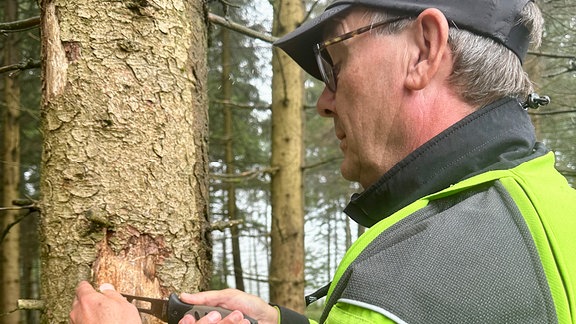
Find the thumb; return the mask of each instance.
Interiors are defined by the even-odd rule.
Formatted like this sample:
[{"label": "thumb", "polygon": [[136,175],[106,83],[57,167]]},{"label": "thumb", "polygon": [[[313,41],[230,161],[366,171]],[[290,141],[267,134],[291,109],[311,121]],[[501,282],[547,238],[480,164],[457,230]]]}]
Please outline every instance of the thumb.
[{"label": "thumb", "polygon": [[104,283],[100,285],[99,289],[102,293],[103,292],[107,290],[115,291],[115,287],[111,284],[109,283]]},{"label": "thumb", "polygon": [[108,283],[104,283],[100,285],[99,289],[102,294],[112,299],[120,301],[126,301],[126,298],[116,291],[114,286],[112,284]]}]

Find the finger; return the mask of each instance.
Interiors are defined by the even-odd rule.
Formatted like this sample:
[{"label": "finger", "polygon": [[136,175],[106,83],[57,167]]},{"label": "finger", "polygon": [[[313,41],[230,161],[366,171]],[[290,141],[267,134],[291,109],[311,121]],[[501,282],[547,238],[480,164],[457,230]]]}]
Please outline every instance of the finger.
[{"label": "finger", "polygon": [[263,300],[257,297],[235,289],[225,289],[218,291],[209,291],[192,294],[184,293],[180,294],[180,299],[184,302],[192,304],[197,304],[211,306],[217,306],[231,310],[238,310],[247,315],[262,322],[269,322],[276,323],[278,320],[278,313],[276,309]]},{"label": "finger", "polygon": [[[220,313],[216,311],[213,311],[209,313],[203,318],[208,323],[212,324],[213,323],[218,323],[222,318],[221,314]],[[203,322],[199,321],[199,324]]]},{"label": "finger", "polygon": [[[181,293],[179,297],[179,299],[185,302],[193,304],[199,304],[208,305],[207,302],[209,300],[215,300],[216,295],[211,294],[209,293],[211,292],[202,292],[200,293],[191,294],[189,293]],[[212,295],[212,299],[210,296]],[[212,305],[210,306],[214,306],[216,305]]]},{"label": "finger", "polygon": [[234,294],[235,290],[229,289],[217,291],[208,291],[196,293],[195,294],[183,293],[180,295],[180,299],[185,302],[193,304],[199,304],[213,306],[220,306],[225,308],[229,308],[228,304]]},{"label": "finger", "polygon": [[114,286],[112,284],[108,283],[104,283],[100,285],[99,289],[102,294],[109,298],[119,301],[126,301],[126,298],[116,291]]},{"label": "finger", "polygon": [[218,323],[223,324],[230,324],[245,323],[244,316],[240,311],[234,311],[231,313],[220,322]]},{"label": "finger", "polygon": [[79,302],[78,299],[79,298],[75,296],[73,300],[72,307],[73,308],[77,306]]},{"label": "finger", "polygon": [[190,314],[186,314],[178,323],[179,324],[195,324],[196,322],[195,318]]},{"label": "finger", "polygon": [[78,298],[84,295],[91,293],[95,293],[96,291],[92,286],[91,284],[86,281],[82,281],[78,283],[76,290],[76,297]]},{"label": "finger", "polygon": [[[183,318],[179,324],[191,324],[195,323],[200,324],[219,324],[228,323],[226,322],[221,322],[222,318],[221,314],[219,312],[215,311],[211,311],[203,317],[196,321],[192,315],[188,315]],[[182,322],[183,319],[186,318],[186,322]]]},{"label": "finger", "polygon": [[110,290],[115,291],[115,287],[112,284],[108,283],[104,283],[100,285],[99,290],[102,292],[108,290]]}]

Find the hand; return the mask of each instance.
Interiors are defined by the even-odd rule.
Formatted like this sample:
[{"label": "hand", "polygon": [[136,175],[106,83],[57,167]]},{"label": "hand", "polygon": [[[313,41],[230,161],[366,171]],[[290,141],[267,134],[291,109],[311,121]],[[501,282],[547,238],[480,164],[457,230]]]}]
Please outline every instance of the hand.
[{"label": "hand", "polygon": [[210,291],[193,294],[182,293],[179,298],[184,302],[194,304],[212,306],[216,306],[232,310],[241,311],[232,313],[223,319],[218,312],[212,312],[207,315],[196,322],[192,316],[186,316],[181,320],[180,324],[190,324],[194,323],[201,324],[217,324],[248,323],[240,315],[244,314],[258,321],[259,324],[278,324],[278,311],[263,300],[257,297],[235,289],[226,289],[218,291]]},{"label": "hand", "polygon": [[239,311],[234,311],[227,316],[223,320],[220,313],[215,311],[209,313],[205,316],[196,321],[193,315],[188,314],[183,317],[179,322],[179,324],[251,324],[248,320],[244,319],[244,315]]},{"label": "hand", "polygon": [[134,323],[141,324],[141,319],[138,311],[135,306],[127,301],[120,293],[116,292],[113,286],[109,284],[104,284],[100,286],[100,292],[96,291],[89,282],[83,281],[78,284],[76,291],[76,296],[73,302],[72,309],[70,313],[70,323],[77,324],[104,323],[111,324],[118,323],[123,324]]}]

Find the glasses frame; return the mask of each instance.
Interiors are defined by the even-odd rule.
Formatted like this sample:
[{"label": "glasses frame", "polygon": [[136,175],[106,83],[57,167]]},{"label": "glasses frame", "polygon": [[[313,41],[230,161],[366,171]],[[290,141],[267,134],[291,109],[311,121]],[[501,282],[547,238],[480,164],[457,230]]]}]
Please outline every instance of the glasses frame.
[{"label": "glasses frame", "polygon": [[332,38],[316,44],[313,49],[314,51],[318,67],[322,78],[327,88],[332,92],[336,92],[337,86],[337,76],[334,71],[334,67],[331,61],[329,54],[323,55],[324,52],[327,47],[344,41],[369,31],[375,28],[388,25],[411,17],[396,17],[365,26]]}]

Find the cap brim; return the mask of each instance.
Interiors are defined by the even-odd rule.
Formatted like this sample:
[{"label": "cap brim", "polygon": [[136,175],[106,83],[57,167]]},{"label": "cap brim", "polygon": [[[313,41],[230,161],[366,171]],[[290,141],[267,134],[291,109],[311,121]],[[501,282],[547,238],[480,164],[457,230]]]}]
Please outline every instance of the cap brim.
[{"label": "cap brim", "polygon": [[285,52],[308,73],[317,79],[322,80],[320,72],[316,62],[313,48],[315,44],[323,41],[324,29],[327,23],[351,7],[351,4],[342,4],[329,8],[320,15],[313,19],[306,22],[291,32],[274,42],[274,46],[281,48]]},{"label": "cap brim", "polygon": [[335,17],[342,14],[353,6],[360,5],[410,14],[415,16],[428,8],[438,8],[450,23],[458,28],[468,30],[478,35],[488,37],[505,46],[515,53],[522,62],[528,48],[530,34],[528,29],[523,25],[518,23],[521,11],[530,0],[461,0],[457,1],[435,0],[422,0],[418,1],[410,0],[338,0],[333,3],[319,16],[309,21],[277,40],[274,44],[283,50],[298,64],[307,72],[314,77],[321,80],[321,75],[314,54],[314,45],[322,41],[326,25]]}]

